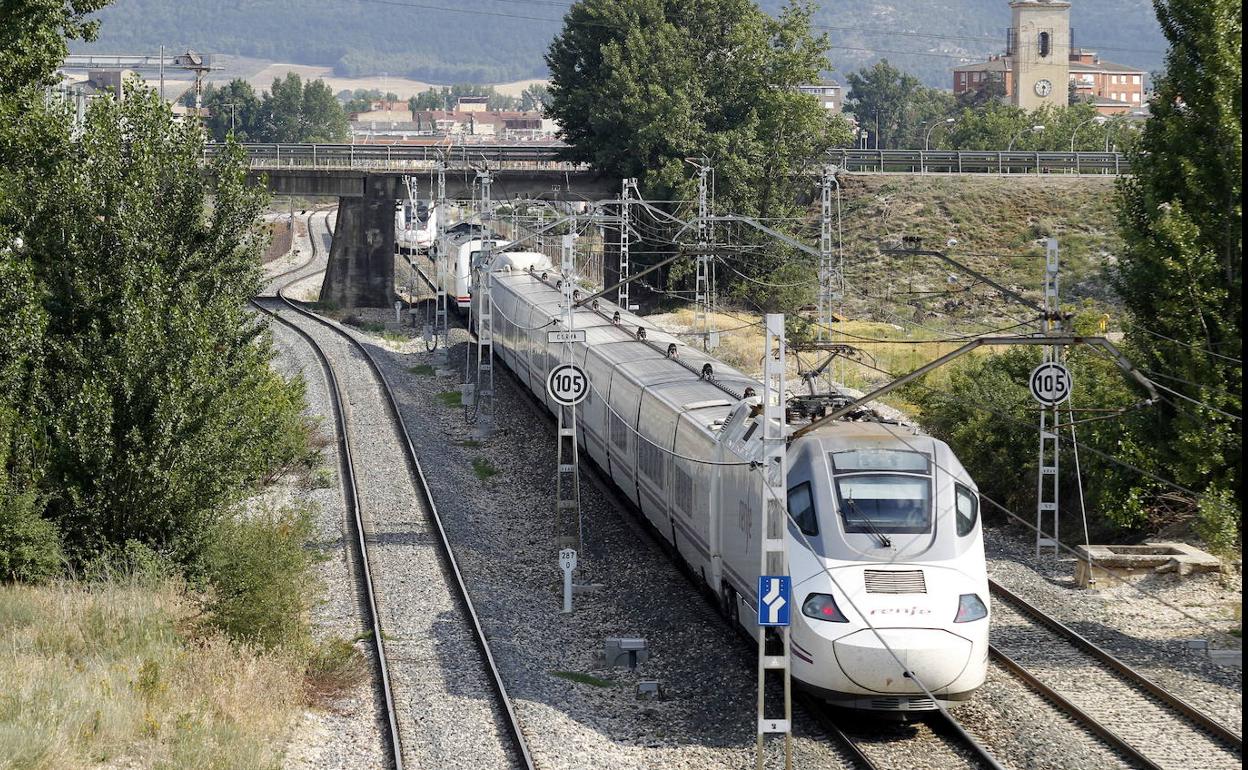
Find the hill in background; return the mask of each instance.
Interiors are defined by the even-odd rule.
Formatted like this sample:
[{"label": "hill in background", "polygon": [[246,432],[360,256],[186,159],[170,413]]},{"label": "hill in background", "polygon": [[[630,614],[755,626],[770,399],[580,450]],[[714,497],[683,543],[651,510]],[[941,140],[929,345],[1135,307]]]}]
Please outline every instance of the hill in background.
[{"label": "hill in background", "polygon": [[[154,53],[159,46],[332,67],[337,75],[352,77],[385,73],[436,83],[468,82],[491,83],[546,76],[543,55],[570,3],[553,0],[461,0],[457,2],[405,4],[407,0],[204,0],[191,4],[162,0],[119,0],[100,14],[103,25],[96,44],[74,46],[75,52]],[[1010,15],[1007,0],[905,0],[893,4],[879,0],[825,0],[814,19],[834,44],[830,57],[838,77],[884,57],[933,86],[949,88],[951,67],[1002,50]],[[1098,50],[1104,58],[1153,70],[1161,66],[1164,44],[1149,0],[1075,0],[1072,14],[1077,46]],[[763,8],[775,13],[783,0],[762,0]]]}]

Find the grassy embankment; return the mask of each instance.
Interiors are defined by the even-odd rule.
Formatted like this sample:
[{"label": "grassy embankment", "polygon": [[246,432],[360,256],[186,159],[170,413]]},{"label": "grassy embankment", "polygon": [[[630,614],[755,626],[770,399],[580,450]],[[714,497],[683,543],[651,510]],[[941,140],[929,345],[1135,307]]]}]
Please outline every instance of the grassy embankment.
[{"label": "grassy embankment", "polygon": [[0,593],[0,680],[6,684],[0,696],[0,766],[16,769],[97,767],[176,768],[271,768],[279,765],[282,736],[301,701],[303,683],[291,659],[236,644],[220,634],[196,634],[197,605],[171,583],[153,585],[125,582],[100,584],[64,583],[42,586],[3,586]]},{"label": "grassy embankment", "polygon": [[[1107,313],[1113,329],[1115,306],[1103,272],[1121,246],[1116,227],[1112,179],[880,177],[850,176],[842,182],[842,227],[847,293],[843,311],[848,320],[836,324],[829,341],[860,348],[862,365],[838,359],[834,367],[835,378],[852,388],[867,389],[892,379],[883,372],[902,374],[955,349],[963,343],[936,341],[1008,326],[1034,316],[1025,306],[1007,302],[997,293],[934,258],[885,256],[881,249],[899,246],[903,234],[923,238],[923,248],[940,250],[1031,299],[1039,301],[1044,268],[1044,238],[1058,237],[1062,266],[1062,293],[1068,304],[1090,304]],[[749,374],[761,374],[762,333],[759,314],[736,309],[715,317],[716,328],[724,329],[716,356]],[[654,318],[663,327],[674,331],[693,330],[694,311],[681,310]],[[824,360],[820,353],[800,353],[802,367],[811,368]],[[949,371],[937,369],[926,381],[934,387],[944,383]],[[910,412],[913,408],[895,393],[884,402]],[[989,355],[994,349],[982,348],[971,355]],[[790,372],[796,377],[798,361],[790,360]]]}]

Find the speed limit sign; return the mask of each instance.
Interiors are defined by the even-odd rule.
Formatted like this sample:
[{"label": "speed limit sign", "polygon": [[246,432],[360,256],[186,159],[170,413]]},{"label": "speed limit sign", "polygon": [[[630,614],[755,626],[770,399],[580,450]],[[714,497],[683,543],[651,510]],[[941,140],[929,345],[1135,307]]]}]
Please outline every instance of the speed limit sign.
[{"label": "speed limit sign", "polygon": [[583,400],[588,393],[589,385],[585,372],[578,366],[574,364],[563,364],[551,369],[546,382],[547,391],[551,398],[557,403],[564,406],[572,406]]},{"label": "speed limit sign", "polygon": [[1038,402],[1045,406],[1054,406],[1067,399],[1070,395],[1072,387],[1071,375],[1064,365],[1054,362],[1047,362],[1041,364],[1032,371],[1029,380],[1029,388],[1032,395]]}]

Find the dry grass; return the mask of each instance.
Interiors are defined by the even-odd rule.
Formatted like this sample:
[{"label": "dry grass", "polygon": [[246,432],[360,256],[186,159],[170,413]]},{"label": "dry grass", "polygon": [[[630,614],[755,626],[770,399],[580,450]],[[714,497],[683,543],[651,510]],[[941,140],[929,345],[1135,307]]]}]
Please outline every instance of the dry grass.
[{"label": "dry grass", "polygon": [[277,655],[260,654],[217,637],[194,638],[189,631],[194,607],[173,585],[144,587],[137,585],[70,583],[40,587],[0,586],[0,768],[7,770],[56,770],[92,767],[248,770],[280,767],[282,739],[303,697],[302,669],[293,661]]},{"label": "dry grass", "polygon": [[[836,324],[828,342],[850,345],[862,351],[860,363],[839,358],[828,368],[834,380],[850,388],[868,391],[893,379],[885,373],[904,374],[958,348],[963,343],[931,341],[941,338],[936,332],[922,329],[907,329],[894,324],[852,320]],[[731,314],[714,314],[715,328],[729,330],[720,332],[720,345],[711,355],[754,377],[762,377],[763,333],[761,315],[735,311]],[[691,334],[696,313],[691,308],[649,317],[658,326],[680,337],[690,345],[701,347],[701,337]],[[828,354],[813,350],[788,356],[789,389],[797,393],[803,384],[798,377],[799,361],[802,369],[811,369],[822,363]],[[915,407],[893,394],[881,399],[884,403],[912,414]],[[941,386],[949,376],[949,369],[941,368],[929,375],[926,382],[934,387]],[[994,348],[980,348],[969,355],[982,355],[992,352]]]}]

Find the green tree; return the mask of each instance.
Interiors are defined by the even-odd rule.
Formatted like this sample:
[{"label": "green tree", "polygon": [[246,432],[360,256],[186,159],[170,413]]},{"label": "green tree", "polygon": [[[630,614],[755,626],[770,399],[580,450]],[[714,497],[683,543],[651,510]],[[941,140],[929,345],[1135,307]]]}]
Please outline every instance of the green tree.
[{"label": "green tree", "polygon": [[302,459],[301,387],[289,385],[268,368],[272,348],[245,303],[259,286],[258,252],[262,242],[256,223],[264,195],[246,182],[246,165],[240,149],[230,145],[212,167],[211,207],[202,162],[204,132],[196,122],[178,123],[154,93],[130,84],[126,101],[95,100],[79,136],[69,114],[38,102],[6,108],[0,121],[0,233],[21,237],[28,271],[24,290],[44,319],[31,362],[20,371],[37,371],[37,389],[22,394],[33,416],[24,423],[35,432],[35,451],[0,453],[11,470],[32,456],[39,468],[31,474],[43,517],[58,526],[70,558],[83,559],[137,540],[189,563],[197,558],[220,511],[275,468]]},{"label": "green tree", "polygon": [[11,94],[30,85],[47,85],[53,82],[53,73],[62,62],[68,50],[66,39],[94,40],[98,32],[98,22],[87,17],[109,4],[110,0],[0,0],[0,70],[0,94]]},{"label": "green tree", "polygon": [[549,87],[543,84],[536,83],[527,87],[522,93],[520,99],[520,109],[524,111],[545,111],[548,107],[551,101],[551,95]]},{"label": "green tree", "polygon": [[309,142],[338,142],[348,140],[350,131],[346,114],[328,86],[322,79],[309,82],[304,88],[302,107],[302,124],[304,132],[300,141]]},{"label": "green tree", "polygon": [[[1169,45],[1165,74],[1156,79],[1150,114],[1133,157],[1135,174],[1120,181],[1124,251],[1112,279],[1134,321],[1126,335],[1145,369],[1155,372],[1158,383],[1183,395],[1167,394],[1154,441],[1172,478],[1214,500],[1232,497],[1242,481],[1241,422],[1217,411],[1242,414],[1242,61],[1242,6],[1230,0],[1156,0],[1155,9]],[[1241,519],[1235,506],[1206,505],[1199,511],[1205,536],[1225,547],[1236,538]]]},{"label": "green tree", "polygon": [[275,79],[269,91],[265,93],[262,102],[262,111],[266,121],[266,140],[273,142],[301,142],[306,130],[303,113],[303,81],[297,73],[289,73],[285,79],[279,77]]},{"label": "green tree", "polygon": [[260,106],[260,118],[257,140],[270,142],[335,142],[346,141],[350,134],[346,113],[328,85],[319,79],[305,84],[297,73],[291,73],[285,78],[275,78],[271,90],[264,93]]},{"label": "green tree", "polygon": [[849,91],[847,95],[847,106],[870,136],[868,143],[871,148],[890,149],[900,147],[901,140],[911,122],[907,117],[907,107],[922,88],[918,79],[891,65],[886,58],[874,65],[847,76]]},{"label": "green tree", "polygon": [[[846,121],[830,118],[816,100],[797,91],[797,85],[814,81],[827,66],[825,38],[810,33],[810,4],[789,2],[775,19],[748,0],[701,0],[681,4],[636,0],[583,0],[570,8],[563,30],[546,55],[551,74],[551,102],[547,114],[559,122],[570,159],[586,162],[619,177],[639,177],[645,195],[659,200],[686,199],[696,193],[695,171],[688,158],[706,157],[715,170],[715,198],[720,209],[753,216],[782,217],[795,214],[798,188],[809,186],[799,173],[816,164],[829,147],[851,141]],[[787,253],[771,247],[741,271],[748,278],[763,278],[786,262]],[[669,283],[687,275],[687,266],[670,272]]]},{"label": "green tree", "polygon": [[265,139],[261,101],[251,84],[241,79],[234,79],[224,86],[218,88],[209,84],[205,89],[203,104],[209,111],[210,116],[204,123],[214,141],[223,142],[232,131],[239,142],[261,141]]}]

